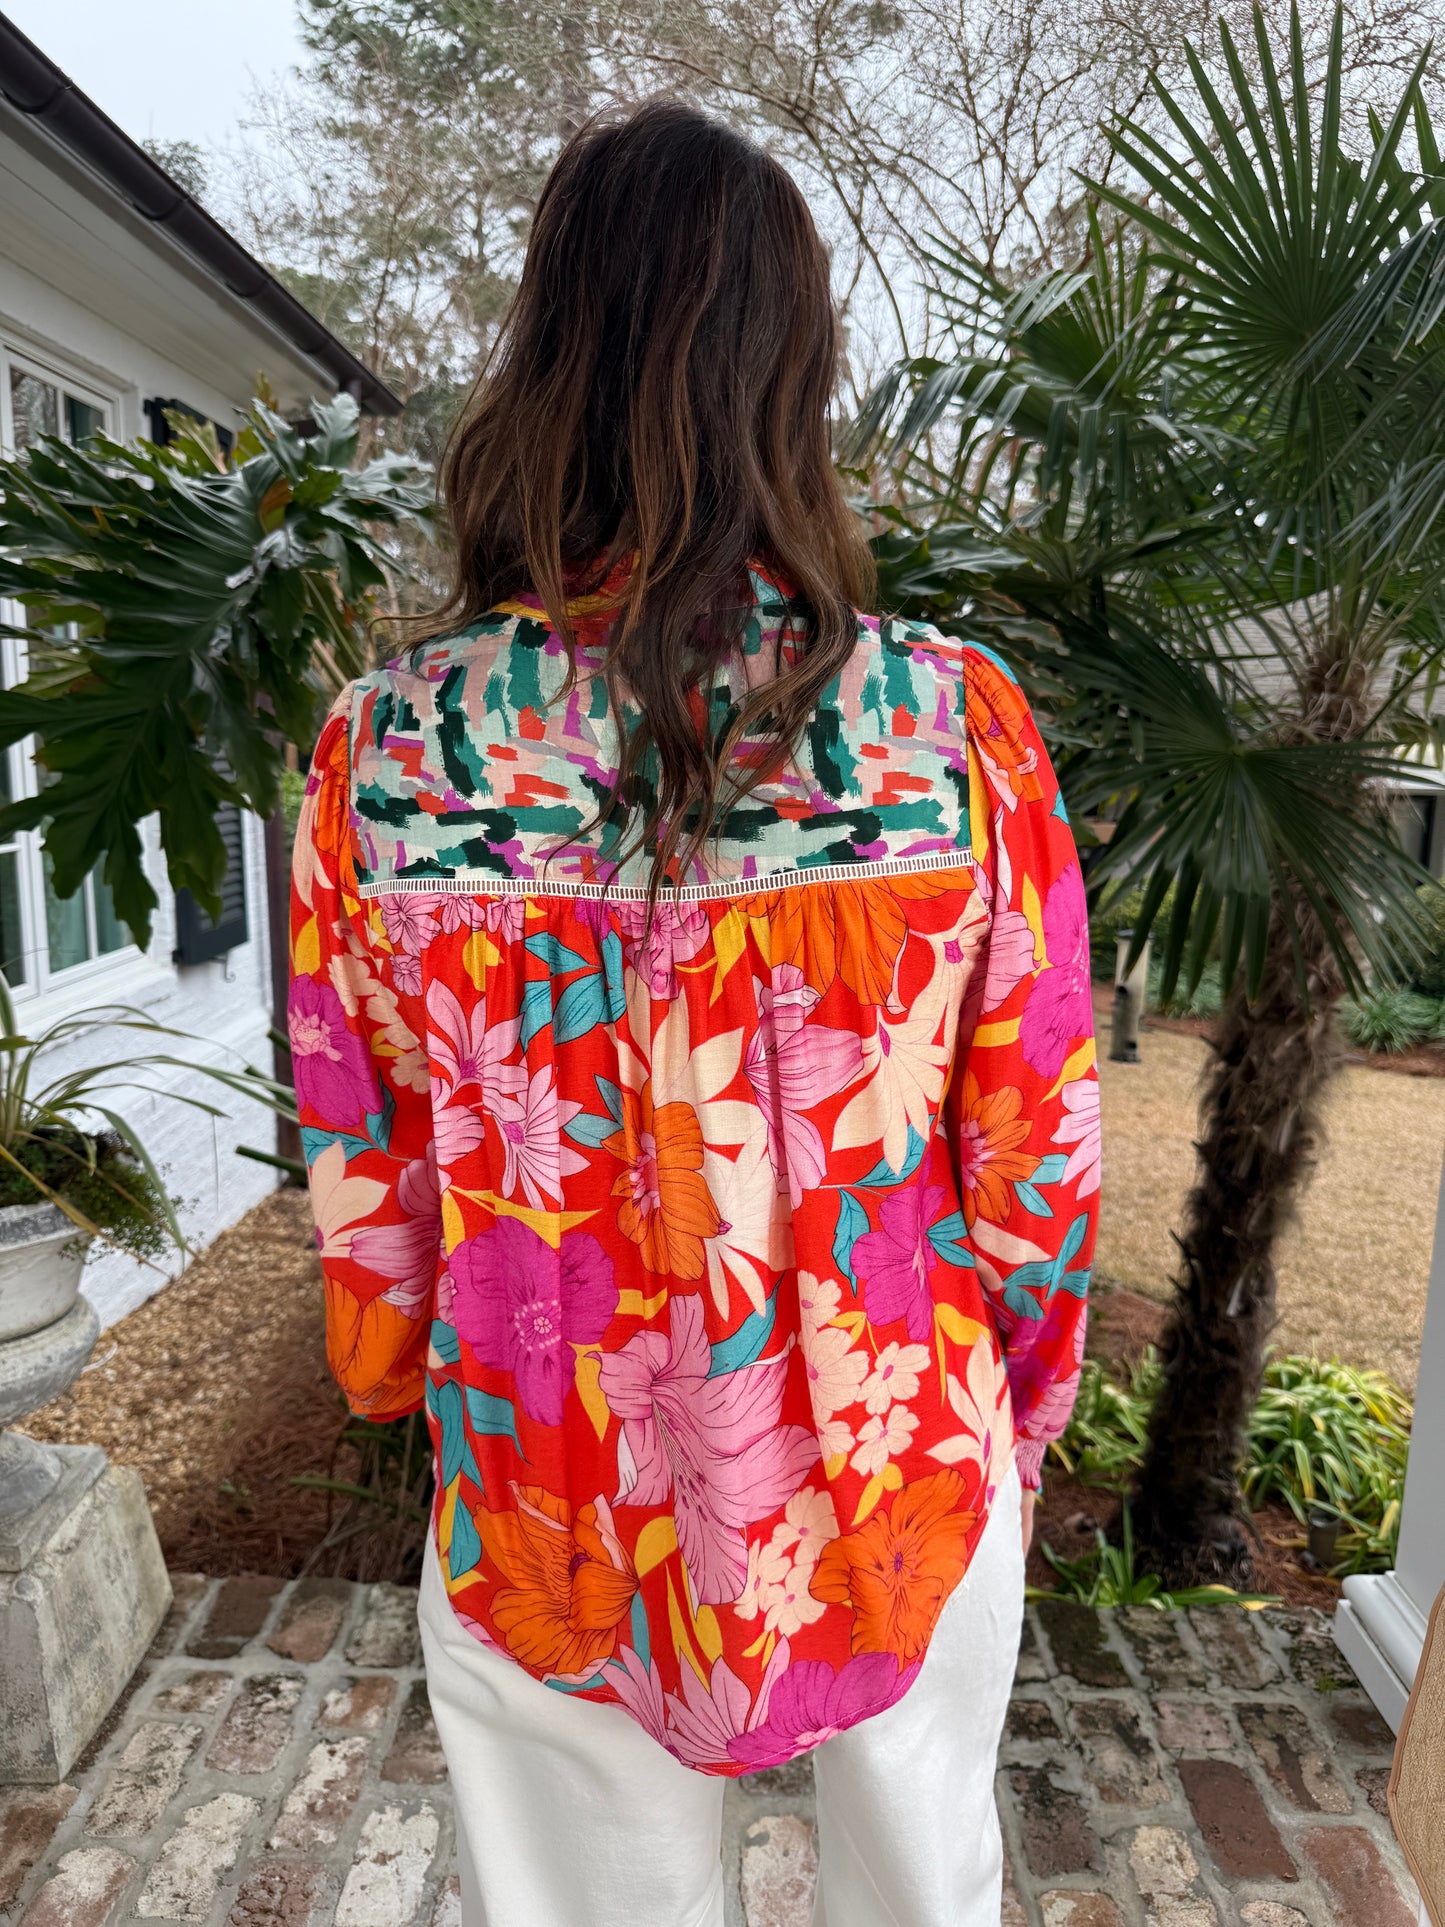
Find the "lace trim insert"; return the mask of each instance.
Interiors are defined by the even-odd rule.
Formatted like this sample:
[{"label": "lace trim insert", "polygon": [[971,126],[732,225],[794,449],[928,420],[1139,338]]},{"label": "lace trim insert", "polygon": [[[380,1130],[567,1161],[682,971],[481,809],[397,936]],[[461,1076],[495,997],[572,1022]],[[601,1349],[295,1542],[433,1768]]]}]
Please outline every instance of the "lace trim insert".
[{"label": "lace trim insert", "polygon": [[[872,881],[885,876],[967,868],[975,861],[970,847],[885,859],[772,871],[758,875],[661,889],[658,900],[696,902],[746,896],[808,885]],[[441,875],[377,877],[357,884],[363,899],[398,894],[446,894],[561,897],[622,902],[646,902],[647,888],[559,878],[504,876],[484,870],[470,869]]]}]

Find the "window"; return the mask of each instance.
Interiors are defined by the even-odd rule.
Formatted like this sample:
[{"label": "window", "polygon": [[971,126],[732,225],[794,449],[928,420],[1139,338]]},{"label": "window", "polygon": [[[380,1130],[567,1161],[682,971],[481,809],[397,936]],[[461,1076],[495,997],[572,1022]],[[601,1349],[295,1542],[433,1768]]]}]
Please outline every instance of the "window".
[{"label": "window", "polygon": [[[26,832],[0,845],[0,965],[12,986],[41,990],[58,976],[129,947],[133,939],[115,911],[111,893],[98,872],[90,874],[73,897],[62,900],[54,892],[50,865],[43,855],[38,834]],[[111,426],[111,408],[103,396],[0,343],[0,439],[7,453],[19,453],[46,434],[74,443]],[[0,756],[0,800],[33,794],[43,775],[33,761],[33,744],[23,743]],[[7,638],[1,667],[7,686],[24,677],[24,644]]]},{"label": "window", "polygon": [[243,818],[237,805],[223,802],[216,811],[216,825],[226,850],[226,865],[220,888],[221,910],[220,920],[212,920],[185,888],[176,892],[177,935],[174,962],[191,965],[219,957],[246,941],[248,932],[245,884]]}]

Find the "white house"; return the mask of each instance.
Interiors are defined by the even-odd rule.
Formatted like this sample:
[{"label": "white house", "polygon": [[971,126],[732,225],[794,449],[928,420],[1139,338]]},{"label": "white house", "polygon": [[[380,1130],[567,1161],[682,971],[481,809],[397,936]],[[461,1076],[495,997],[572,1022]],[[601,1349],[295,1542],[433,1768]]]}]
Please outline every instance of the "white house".
[{"label": "white house", "polygon": [[[100,427],[120,438],[165,436],[163,409],[180,407],[233,432],[263,373],[289,416],[304,416],[312,399],[346,387],[369,413],[395,414],[399,401],[274,278],[0,14],[0,445],[13,454],[43,432],[78,439]],[[263,824],[239,817],[223,826],[235,848],[222,925],[212,926],[171,895],[154,837],[150,870],[162,904],[148,949],[134,945],[97,877],[67,903],[53,896],[36,835],[0,845],[0,959],[28,1032],[97,1003],[124,1001],[204,1041],[177,1049],[189,1056],[270,1067],[268,1033],[276,997]],[[220,1096],[232,1116],[213,1122],[177,1103],[146,1099],[116,1102],[141,1127],[185,1207],[188,1234],[205,1243],[274,1186],[275,1170],[234,1155],[237,1143],[274,1149],[276,1127],[269,1113]],[[85,1289],[107,1323],[155,1291],[157,1275],[114,1253],[103,1253],[88,1268]],[[27,794],[37,780],[33,761],[22,745],[0,759],[0,795]],[[117,1031],[87,1047],[124,1060],[146,1046]],[[177,1071],[176,1086],[216,1102],[217,1086]],[[15,643],[6,641],[2,665],[7,684],[23,673]]]}]

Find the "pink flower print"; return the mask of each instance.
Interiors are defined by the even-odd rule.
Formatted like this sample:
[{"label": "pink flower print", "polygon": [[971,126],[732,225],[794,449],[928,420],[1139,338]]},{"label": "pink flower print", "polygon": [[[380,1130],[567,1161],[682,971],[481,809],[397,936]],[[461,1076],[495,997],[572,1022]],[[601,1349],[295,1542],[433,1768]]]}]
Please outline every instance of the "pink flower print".
[{"label": "pink flower print", "polygon": [[932,1334],[933,1304],[929,1281],[937,1260],[925,1234],[945,1196],[942,1187],[914,1183],[888,1191],[879,1209],[880,1228],[857,1239],[852,1256],[860,1277],[865,1281],[865,1307],[870,1324],[880,1326],[904,1318],[910,1339],[921,1343]]},{"label": "pink flower print", "polygon": [[575,1377],[575,1347],[599,1342],[616,1309],[617,1295],[612,1262],[597,1239],[583,1232],[565,1235],[556,1251],[518,1218],[502,1217],[491,1230],[464,1241],[450,1254],[450,1270],[454,1285],[453,1318],[457,1332],[483,1365],[512,1373],[523,1412],[540,1424],[561,1425],[565,1396]]},{"label": "pink flower print", "polygon": [[459,894],[447,894],[442,897],[439,908],[439,925],[443,932],[451,933],[463,928],[475,930],[481,927],[488,914],[488,907],[472,897]]},{"label": "pink flower print", "polygon": [[918,1418],[901,1405],[894,1405],[885,1416],[874,1415],[866,1419],[858,1434],[858,1447],[850,1462],[854,1470],[867,1477],[879,1477],[892,1459],[900,1457],[911,1445],[913,1432],[918,1428]]},{"label": "pink flower print", "polygon": [[906,1403],[917,1396],[921,1375],[929,1366],[931,1354],[927,1346],[914,1344],[902,1345],[891,1341],[879,1352],[874,1366],[862,1388],[863,1401],[869,1414],[883,1414],[894,1400]]},{"label": "pink flower print", "polygon": [[486,1000],[479,1000],[469,1014],[453,991],[438,980],[428,986],[426,1003],[430,1046],[437,1076],[451,1094],[472,1083],[481,1085],[483,1106],[490,1109],[499,1097],[518,1093],[526,1088],[527,1076],[524,1066],[505,1063],[518,1043],[521,1021],[519,1017],[486,1027]]},{"label": "pink flower print", "polygon": [[701,1302],[695,1295],[675,1295],[670,1302],[671,1334],[645,1330],[601,1362],[599,1382],[608,1406],[623,1422],[621,1499],[645,1506],[672,1503],[679,1543],[697,1602],[736,1601],[747,1579],[746,1528],[784,1504],[819,1457],[816,1439],[808,1429],[780,1423],[787,1353],[713,1377]]},{"label": "pink flower print", "polygon": [[617,923],[625,942],[627,958],[654,997],[670,1001],[678,995],[677,966],[693,959],[709,940],[710,928],[705,911],[697,903],[662,900],[654,905],[650,930],[647,923],[647,904],[628,900],[616,904]]},{"label": "pink flower print", "polygon": [[689,1665],[680,1669],[682,1695],[666,1694],[669,1722],[667,1743],[671,1752],[694,1770],[727,1761],[731,1741],[766,1721],[774,1685],[787,1669],[791,1656],[788,1638],[780,1638],[760,1682],[756,1701],[750,1703],[747,1688],[722,1658],[714,1662],[706,1687]]},{"label": "pink flower print", "polygon": [[363,1123],[367,1115],[381,1111],[382,1100],[370,1054],[363,1039],[349,1030],[337,990],[308,976],[296,976],[291,983],[288,1008],[288,1033],[298,1105],[329,1127],[350,1131]]},{"label": "pink flower print", "polygon": [[1079,867],[1073,863],[1053,883],[1044,902],[1043,925],[1048,965],[1035,980],[1022,1015],[1019,1035],[1022,1054],[1029,1066],[1049,1081],[1059,1076],[1073,1046],[1093,1030],[1086,906]]},{"label": "pink flower print", "polygon": [[1060,1094],[1065,1110],[1051,1141],[1057,1144],[1073,1146],[1062,1174],[1065,1180],[1078,1179],[1077,1196],[1081,1199],[1099,1190],[1101,1176],[1102,1140],[1099,1085],[1093,1075],[1064,1084]]},{"label": "pink flower print", "polygon": [[548,1209],[543,1195],[560,1200],[562,1177],[587,1169],[587,1159],[563,1141],[562,1130],[583,1108],[579,1102],[559,1100],[551,1066],[543,1065],[517,1097],[496,1095],[491,1108],[502,1139],[505,1159],[502,1187],[503,1196],[513,1196],[519,1185],[532,1209]]},{"label": "pink flower print", "polygon": [[1055,1375],[1048,1380],[1032,1411],[1023,1410],[1020,1414],[1021,1423],[1025,1424],[1030,1438],[1048,1441],[1063,1434],[1078,1394],[1086,1333],[1086,1321],[1080,1318],[1074,1326],[1071,1369],[1064,1369],[1062,1360],[1055,1363]]},{"label": "pink flower print", "polygon": [[433,1149],[438,1171],[438,1183],[441,1190],[448,1189],[455,1168],[483,1144],[485,1137],[484,1115],[480,1107],[465,1099],[447,1103],[445,1088],[433,1085]]},{"label": "pink flower print", "polygon": [[403,995],[416,996],[421,995],[423,980],[422,967],[420,955],[397,950],[391,957],[391,974],[396,990]]},{"label": "pink flower print", "polygon": [[1004,1003],[1021,980],[1033,971],[1035,959],[1035,940],[1033,931],[1022,911],[1002,907],[993,917],[987,940],[986,967],[982,1009],[989,1012]]},{"label": "pink flower print", "polygon": [[524,933],[527,905],[524,897],[508,894],[497,898],[485,907],[485,927],[503,943],[519,942]]},{"label": "pink flower print", "polygon": [[441,1215],[434,1147],[429,1147],[428,1156],[408,1162],[397,1181],[395,1197],[406,1216],[400,1224],[364,1227],[353,1238],[352,1255],[363,1267],[395,1281],[381,1297],[411,1316],[420,1316],[432,1299],[441,1244]]},{"label": "pink flower print", "polygon": [[863,1050],[856,1033],[806,1022],[821,993],[805,984],[801,970],[794,964],[774,966],[768,986],[755,985],[759,1020],[745,1053],[744,1069],[768,1128],[768,1149],[780,1192],[786,1192],[795,1210],[806,1193],[821,1184],[827,1175],[827,1157],[820,1131],[805,1111],[839,1092],[863,1073]]},{"label": "pink flower print", "polygon": [[380,900],[381,919],[386,936],[394,951],[414,958],[419,956],[434,932],[435,903],[420,894],[384,895]]},{"label": "pink flower print", "polygon": [[671,1750],[666,1723],[666,1709],[661,1676],[655,1660],[649,1659],[645,1666],[637,1651],[624,1645],[605,1669],[605,1677],[616,1692],[621,1705],[659,1744]]},{"label": "pink flower print", "polygon": [[853,1656],[837,1674],[825,1661],[800,1661],[792,1665],[772,1689],[767,1720],[729,1742],[729,1758],[751,1770],[782,1764],[895,1703],[907,1691],[919,1671],[921,1661],[901,1670],[890,1653],[870,1653]]}]

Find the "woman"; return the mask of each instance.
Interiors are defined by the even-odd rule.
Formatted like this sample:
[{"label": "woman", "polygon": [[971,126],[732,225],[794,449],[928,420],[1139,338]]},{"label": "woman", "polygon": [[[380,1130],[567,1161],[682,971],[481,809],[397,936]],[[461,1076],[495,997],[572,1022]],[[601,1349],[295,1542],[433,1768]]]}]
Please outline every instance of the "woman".
[{"label": "woman", "polygon": [[436,1509],[419,1605],[431,1695],[457,1801],[464,1920],[472,1927],[714,1927],[723,1920],[718,1845],[725,1778],[814,1751],[821,1852],[817,1920],[829,1927],[982,1927],[999,1919],[1001,1858],[991,1779],[1020,1630],[1023,1549],[1045,1445],[1062,1430],[1077,1382],[1098,1159],[1086,930],[1077,861],[1048,761],[1015,682],[993,656],[919,625],[867,618],[868,552],[834,478],[826,419],[839,349],[825,254],[798,190],[761,150],[685,107],[660,103],[586,128],[563,152],[540,201],[517,300],[445,467],[458,579],[435,639],[343,693],[320,739],[296,856],[291,1036],[326,1283],[331,1361],[356,1413],[383,1420],[426,1406],[437,1456]]}]

